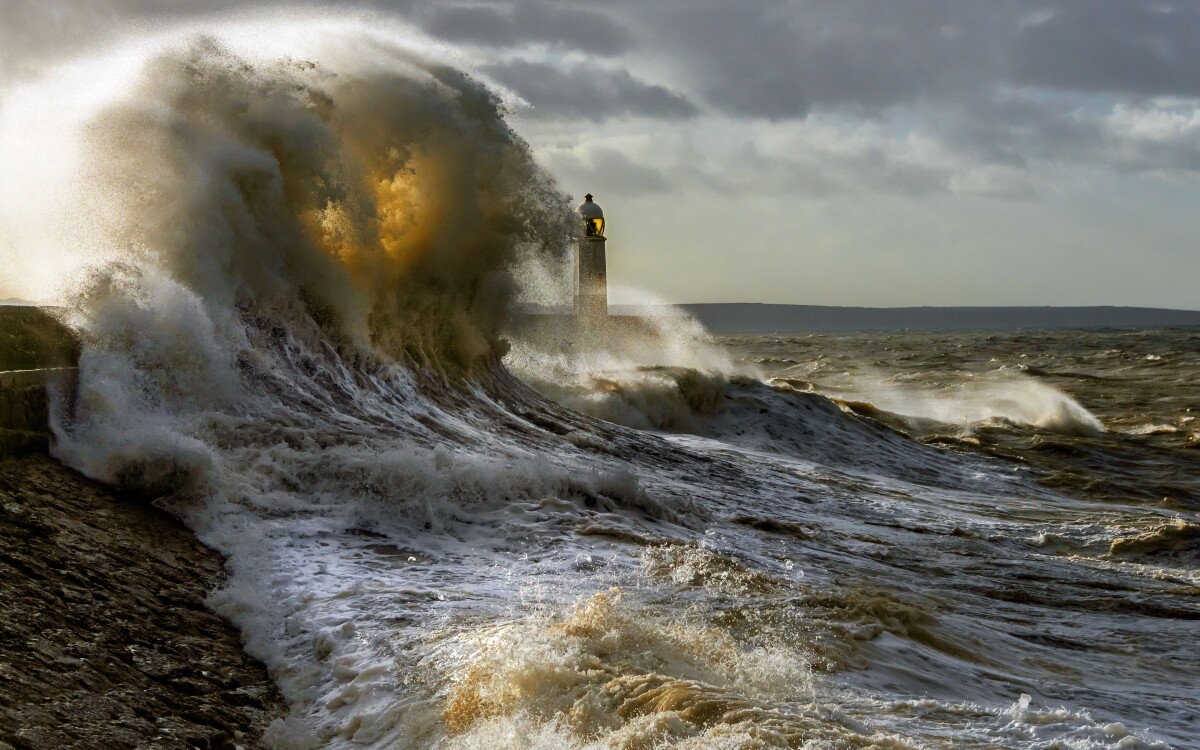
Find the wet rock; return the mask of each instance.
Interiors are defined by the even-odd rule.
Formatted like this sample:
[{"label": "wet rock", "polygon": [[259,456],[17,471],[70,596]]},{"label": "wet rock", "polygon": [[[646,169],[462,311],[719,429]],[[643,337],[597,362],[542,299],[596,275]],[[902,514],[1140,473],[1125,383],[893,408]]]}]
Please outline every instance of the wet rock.
[{"label": "wet rock", "polygon": [[244,652],[237,630],[204,607],[205,596],[223,576],[222,558],[199,543],[174,517],[151,506],[120,496],[42,455],[0,461],[0,688],[0,750],[32,750],[70,748],[254,748],[267,724],[285,711],[266,669]]}]

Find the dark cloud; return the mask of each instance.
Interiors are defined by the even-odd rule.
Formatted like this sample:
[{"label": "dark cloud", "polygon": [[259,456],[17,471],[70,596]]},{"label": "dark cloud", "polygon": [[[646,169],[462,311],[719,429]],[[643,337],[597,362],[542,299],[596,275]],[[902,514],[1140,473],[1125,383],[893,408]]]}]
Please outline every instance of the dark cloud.
[{"label": "dark cloud", "polygon": [[449,40],[495,47],[505,47],[531,43],[543,43],[562,48],[575,49],[603,56],[611,56],[629,50],[632,40],[628,30],[601,11],[533,0],[506,6],[484,5],[432,5],[423,15],[423,25],[430,33]]},{"label": "dark cloud", "polygon": [[997,28],[1016,27],[1016,18],[1007,18],[991,5],[933,0],[882,3],[865,0],[778,2],[771,0],[753,0],[735,5],[700,0],[687,6],[667,3],[637,11],[673,58],[678,74],[715,106],[728,114],[780,120],[805,116],[815,107],[842,107],[874,115],[893,105],[928,97],[944,96],[976,86],[1002,55],[996,36]]},{"label": "dark cloud", "polygon": [[1113,93],[1143,96],[1200,96],[1200,3],[1134,2],[1127,0],[906,0],[900,1],[746,0],[735,5],[711,0],[693,0],[685,4],[670,1],[623,7],[616,15],[658,42],[652,48],[667,52],[685,86],[730,115],[779,120],[806,116],[813,108],[840,108],[875,116],[892,106],[933,101],[973,103],[1007,87],[1038,87],[1073,93]]},{"label": "dark cloud", "polygon": [[423,24],[426,30],[436,36],[449,40],[500,47],[513,46],[519,41],[518,31],[512,19],[511,13],[504,9],[486,6],[448,6],[433,9],[425,18]]},{"label": "dark cloud", "polygon": [[[318,7],[364,8],[391,13],[444,39],[473,46],[494,62],[485,71],[533,103],[532,119],[593,121],[634,116],[683,121],[705,111],[739,119],[785,122],[818,114],[870,122],[935,138],[950,152],[976,163],[1020,171],[1044,161],[1101,163],[1127,170],[1197,170],[1200,134],[1186,128],[1149,137],[1115,129],[1109,120],[1116,108],[1147,106],[1155,97],[1200,98],[1200,2],[1193,0],[761,0],[610,0],[602,5],[559,0],[325,0]],[[184,6],[153,0],[80,0],[61,4],[38,0],[0,0],[0,80],[31,73],[58,54],[73,54],[111,33],[187,15],[246,9],[244,0],[197,0]],[[891,167],[877,166],[885,181],[921,191],[946,183],[942,171],[887,172]],[[548,48],[556,64],[529,61],[531,47]],[[295,0],[259,0],[254,7],[292,6]]]},{"label": "dark cloud", "polygon": [[696,106],[680,94],[662,86],[641,81],[624,69],[608,69],[592,65],[579,64],[565,68],[522,60],[516,60],[486,67],[483,71],[516,91],[534,106],[532,117],[576,119],[598,121],[621,116],[639,116],[664,119],[685,119],[699,114]]},{"label": "dark cloud", "polygon": [[1147,96],[1200,96],[1200,6],[1194,2],[1186,4],[1161,4],[1123,0],[1075,0],[1057,3],[1044,21],[1028,26],[1016,40],[1010,55],[1015,65],[1014,78],[1016,83],[1080,92],[1125,93]]},{"label": "dark cloud", "polygon": [[[545,45],[559,51],[606,57],[626,54],[672,72],[672,84],[730,115],[780,120],[805,116],[815,108],[843,108],[875,116],[892,106],[924,101],[970,99],[1004,86],[1037,87],[1080,93],[1116,93],[1143,96],[1200,96],[1200,3],[1165,0],[837,0],[612,0],[602,6],[554,0],[341,0],[303,6],[389,11],[446,40],[498,49]],[[0,72],[26,69],[58,47],[69,51],[78,43],[141,22],[229,10],[295,5],[294,0],[195,0],[184,5],[151,0],[76,0],[70,4],[36,0],[2,0],[0,10]]]}]

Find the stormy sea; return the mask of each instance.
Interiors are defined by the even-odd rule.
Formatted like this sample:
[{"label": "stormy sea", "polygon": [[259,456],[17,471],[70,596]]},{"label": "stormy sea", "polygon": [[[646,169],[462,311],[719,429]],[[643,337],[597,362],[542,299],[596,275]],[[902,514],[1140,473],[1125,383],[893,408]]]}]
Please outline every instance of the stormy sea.
[{"label": "stormy sea", "polygon": [[1200,340],[1195,329],[710,336],[686,313],[665,311],[635,337],[578,335],[566,349],[522,338],[510,314],[521,302],[553,296],[575,224],[568,198],[509,125],[504,91],[459,69],[452,54],[354,24],[323,22],[248,31],[245,24],[133,44],[10,97],[2,133],[59,117],[9,170],[53,197],[22,209],[59,228],[9,236],[29,264],[65,277],[61,317],[81,338],[78,395],[54,406],[55,457],[85,474],[171,511],[227,562],[228,575],[207,604],[239,629],[247,651],[265,663],[289,707],[263,739],[273,748],[1072,748],[1198,748],[1200,665],[1195,646],[1200,608]]}]

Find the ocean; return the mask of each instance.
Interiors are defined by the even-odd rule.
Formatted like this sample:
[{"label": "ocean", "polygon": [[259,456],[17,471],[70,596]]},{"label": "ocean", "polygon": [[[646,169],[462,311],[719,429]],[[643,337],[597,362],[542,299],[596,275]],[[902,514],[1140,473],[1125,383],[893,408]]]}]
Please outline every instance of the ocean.
[{"label": "ocean", "polygon": [[[506,122],[503,99],[434,50],[397,43],[386,31],[326,22],[241,39],[238,31],[131,49],[85,70],[112,91],[87,117],[59,210],[73,218],[62,242],[89,262],[73,264],[61,315],[81,337],[78,400],[54,407],[55,457],[89,476],[172,511],[227,561],[228,577],[207,603],[241,630],[247,651],[265,663],[291,708],[264,739],[271,748],[1200,748],[1200,661],[1196,656],[1200,527],[1200,339],[1194,329],[711,336],[684,312],[666,309],[637,340],[580,333],[565,350],[512,336],[506,314],[551,283],[573,230],[569,201]],[[307,51],[274,56],[265,40],[313,38]],[[14,94],[6,127],[41,97]]]},{"label": "ocean", "polygon": [[[1200,666],[1195,657],[1200,509],[1195,330],[749,336],[691,340],[710,367],[633,363],[612,355],[561,368],[535,367],[518,343],[510,359],[474,378],[447,381],[381,362],[356,372],[330,351],[282,348],[275,369],[248,380],[263,390],[255,406],[190,413],[164,432],[138,427],[153,443],[122,447],[117,481],[158,496],[229,560],[232,577],[209,603],[243,629],[250,652],[266,661],[293,709],[267,736],[272,747],[603,747],[1070,748],[1195,747]],[[87,467],[79,443],[63,455]]]},{"label": "ocean", "polygon": [[[640,566],[653,579],[642,596],[719,628],[748,659],[771,654],[771,668],[800,670],[765,678],[775,691],[755,708],[786,726],[761,746],[930,747],[1193,747],[1197,731],[1196,688],[1200,663],[1194,656],[1200,500],[1200,396],[1194,376],[1200,366],[1200,340],[1195,329],[748,335],[715,339],[737,376],[708,381],[692,369],[646,366],[606,371],[570,388],[540,382],[543,391],[582,412],[664,434],[671,446],[697,454],[701,466],[722,476],[718,483],[699,470],[692,481],[708,520],[703,539],[646,543]],[[739,700],[763,687],[753,677],[739,688]],[[753,720],[738,729],[757,739]],[[726,485],[719,498],[701,491]]]}]

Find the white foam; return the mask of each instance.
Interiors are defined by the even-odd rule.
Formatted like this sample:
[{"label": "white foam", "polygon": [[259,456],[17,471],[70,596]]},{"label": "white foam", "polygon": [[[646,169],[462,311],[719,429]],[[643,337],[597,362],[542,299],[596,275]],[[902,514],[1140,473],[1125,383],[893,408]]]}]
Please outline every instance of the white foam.
[{"label": "white foam", "polygon": [[[331,51],[316,61],[240,49],[260,35],[218,25],[213,40],[121,50],[143,73],[92,119],[87,153],[105,218],[87,234],[104,255],[71,296],[73,321],[83,337],[78,413],[56,427],[60,457],[96,477],[161,500],[227,557],[231,577],[210,603],[241,628],[249,651],[267,663],[293,709],[268,737],[278,747],[589,746],[734,746],[746,739],[894,745],[975,732],[971,718],[937,716],[915,725],[877,714],[882,702],[860,691],[847,698],[812,671],[817,646],[853,656],[860,640],[932,627],[917,606],[885,595],[850,596],[843,577],[871,574],[885,586],[908,580],[909,528],[944,527],[1012,488],[982,467],[938,454],[844,411],[820,395],[786,393],[746,379],[688,318],[671,316],[651,324],[653,344],[556,361],[533,358],[526,371],[554,365],[589,398],[598,380],[616,381],[630,415],[656,427],[685,415],[722,440],[673,441],[599,423],[542,401],[494,367],[495,333],[515,290],[507,271],[527,252],[555,252],[571,218],[484,88],[446,67],[434,49],[382,38],[376,30],[306,23],[271,31]],[[982,736],[1012,747],[1079,736],[1085,722],[1074,708],[1044,721],[1027,705]],[[648,581],[634,541],[697,541],[726,551],[673,563],[672,573]],[[1088,425],[1069,399],[1036,390],[1019,394],[1030,419]],[[1007,696],[1008,681],[981,677],[960,650],[940,655],[961,684]],[[478,673],[482,707],[451,728],[449,695]],[[605,607],[594,595],[617,584],[629,597]],[[644,686],[663,700],[632,714]],[[30,259],[39,245],[22,241],[19,252]],[[957,641],[920,631],[948,649]],[[714,569],[746,572],[718,581]],[[731,459],[734,441],[750,446]]]},{"label": "white foam", "polygon": [[1069,435],[1089,435],[1104,432],[1105,428],[1099,419],[1067,394],[1047,384],[1023,375],[995,373],[957,382],[939,390],[895,381],[887,377],[853,380],[839,396],[848,400],[866,401],[881,409],[901,415],[929,419],[946,424],[968,427],[1001,421],[1030,426]]}]

